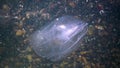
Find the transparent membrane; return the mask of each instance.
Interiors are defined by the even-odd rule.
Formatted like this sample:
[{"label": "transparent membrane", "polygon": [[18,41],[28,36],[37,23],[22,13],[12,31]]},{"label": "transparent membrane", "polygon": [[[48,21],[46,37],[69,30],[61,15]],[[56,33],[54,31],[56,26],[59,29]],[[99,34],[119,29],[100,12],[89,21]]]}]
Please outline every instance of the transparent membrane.
[{"label": "transparent membrane", "polygon": [[31,40],[31,44],[33,49],[36,53],[38,55],[44,58],[46,58],[52,61],[57,61],[61,60],[67,56],[72,52],[76,50],[79,46],[81,44],[79,44],[84,35],[86,34],[87,30],[87,23],[85,23],[82,21],[72,16],[62,16],[64,17],[57,18],[54,20],[48,25],[43,28],[44,29],[39,30],[34,33],[33,34]]}]

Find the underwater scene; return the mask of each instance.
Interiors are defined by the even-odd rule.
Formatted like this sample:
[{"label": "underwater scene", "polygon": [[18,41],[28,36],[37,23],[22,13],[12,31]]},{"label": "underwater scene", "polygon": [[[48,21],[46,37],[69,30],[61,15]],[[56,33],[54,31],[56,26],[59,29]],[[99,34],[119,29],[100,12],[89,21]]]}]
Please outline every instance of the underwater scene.
[{"label": "underwater scene", "polygon": [[0,68],[120,68],[120,18],[119,20],[120,12],[119,5],[120,1],[118,0],[0,0]]}]

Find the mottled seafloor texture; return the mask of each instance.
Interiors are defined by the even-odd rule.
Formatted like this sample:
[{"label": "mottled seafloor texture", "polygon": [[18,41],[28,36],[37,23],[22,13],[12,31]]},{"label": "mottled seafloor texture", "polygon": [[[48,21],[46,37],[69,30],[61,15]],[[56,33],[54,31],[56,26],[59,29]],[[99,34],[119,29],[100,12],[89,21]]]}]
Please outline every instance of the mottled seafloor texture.
[{"label": "mottled seafloor texture", "polygon": [[[0,68],[119,68],[120,66],[120,22],[119,15],[120,9],[118,9],[120,5],[120,0],[0,0]],[[39,56],[34,52],[29,43],[31,34],[35,32],[36,30],[40,29],[55,19],[65,15],[71,15],[79,19],[88,23],[88,31],[86,35],[79,45],[81,46],[77,49],[77,50],[73,52],[67,57],[62,61],[56,62],[52,62],[46,59]]]}]

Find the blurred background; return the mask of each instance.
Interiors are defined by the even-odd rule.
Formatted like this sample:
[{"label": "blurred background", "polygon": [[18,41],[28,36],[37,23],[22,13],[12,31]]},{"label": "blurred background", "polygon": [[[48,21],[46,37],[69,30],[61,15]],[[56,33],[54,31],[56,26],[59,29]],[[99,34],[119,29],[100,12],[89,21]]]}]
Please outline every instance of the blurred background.
[{"label": "blurred background", "polygon": [[[119,20],[120,13],[119,15],[120,9],[119,10],[120,4],[120,0],[0,0],[0,68],[119,68],[120,66],[120,34],[119,29],[120,31],[120,18]],[[81,19],[89,24],[88,27],[88,31],[84,39],[80,45],[79,49],[74,52],[65,59],[63,61],[57,62],[52,62],[35,54],[35,52],[34,52],[29,44],[29,38],[32,33],[34,33],[34,31],[38,30],[45,25],[49,23],[56,18],[64,15],[71,15]]]}]

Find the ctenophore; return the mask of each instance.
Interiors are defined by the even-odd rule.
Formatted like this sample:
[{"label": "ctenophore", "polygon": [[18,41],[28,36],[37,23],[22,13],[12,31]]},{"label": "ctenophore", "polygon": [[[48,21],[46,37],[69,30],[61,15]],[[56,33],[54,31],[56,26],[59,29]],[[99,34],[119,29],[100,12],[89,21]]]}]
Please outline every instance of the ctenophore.
[{"label": "ctenophore", "polygon": [[87,31],[87,26],[88,24],[72,16],[71,16],[65,15],[67,16],[64,16],[57,18],[51,22],[51,23],[46,26],[43,27],[43,29],[38,30],[33,33],[32,35],[30,44],[31,44],[33,49],[37,55],[52,61],[59,61],[66,57],[74,51],[78,49],[77,48],[80,46],[80,42],[81,40],[85,35]]}]

